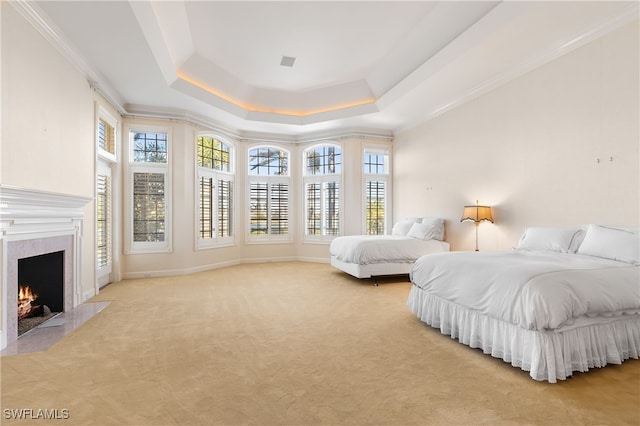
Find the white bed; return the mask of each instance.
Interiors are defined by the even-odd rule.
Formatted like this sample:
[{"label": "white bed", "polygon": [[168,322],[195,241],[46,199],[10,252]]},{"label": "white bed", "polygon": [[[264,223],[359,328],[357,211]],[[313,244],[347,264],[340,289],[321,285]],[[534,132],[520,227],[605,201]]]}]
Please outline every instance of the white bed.
[{"label": "white bed", "polygon": [[332,241],[329,249],[331,260],[331,265],[357,278],[367,278],[378,276],[409,274],[414,261],[425,254],[449,251],[449,243],[442,241],[444,234],[444,220],[440,218],[412,218],[398,222],[394,227],[391,235],[362,235],[337,237]]},{"label": "white bed", "polygon": [[612,228],[590,225],[582,229],[552,228],[528,228],[516,249],[506,252],[456,252],[423,256],[415,262],[410,274],[413,285],[407,303],[411,310],[425,323],[471,347],[481,348],[484,352],[529,372],[532,379],[553,382],[570,377],[574,371],[584,372],[591,368],[604,366],[609,363],[618,364],[629,358],[638,358],[640,354],[640,247],[637,230]]}]

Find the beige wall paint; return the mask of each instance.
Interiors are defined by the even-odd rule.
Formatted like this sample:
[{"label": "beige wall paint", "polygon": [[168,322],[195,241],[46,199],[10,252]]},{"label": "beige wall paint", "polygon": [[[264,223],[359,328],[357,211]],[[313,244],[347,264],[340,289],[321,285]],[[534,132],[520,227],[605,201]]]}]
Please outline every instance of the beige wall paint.
[{"label": "beige wall paint", "polygon": [[[123,180],[128,178],[128,151],[127,147],[128,129],[165,128],[170,132],[171,155],[172,239],[172,250],[168,253],[124,253],[123,258],[123,276],[132,278],[150,275],[168,275],[192,272],[230,264],[286,260],[329,261],[328,242],[307,242],[303,240],[304,224],[301,218],[304,207],[302,192],[302,157],[304,149],[315,144],[279,143],[242,140],[224,135],[218,135],[234,146],[236,171],[235,182],[235,218],[236,245],[214,248],[196,249],[196,214],[194,210],[196,203],[196,139],[199,131],[209,131],[184,122],[135,118],[123,120]],[[248,151],[251,147],[263,144],[282,147],[291,153],[290,164],[291,178],[290,203],[290,241],[283,243],[250,242],[246,233],[247,226],[246,177]],[[385,146],[391,150],[390,143],[357,138],[328,141],[343,146],[343,223],[345,234],[362,234],[362,219],[361,202],[362,196],[362,153],[366,146]],[[122,220],[131,220],[126,210]],[[128,197],[126,182],[122,193]],[[127,202],[123,202],[123,209],[128,210]],[[123,239],[126,251],[126,239],[123,233]]]},{"label": "beige wall paint", "polygon": [[[8,3],[2,1],[2,73],[2,140],[0,160],[0,183],[44,191],[89,197],[94,197],[95,163],[94,136],[94,103],[98,97],[90,88],[85,78]],[[87,260],[81,267],[81,281],[83,294],[91,294],[95,284],[95,264],[91,260],[95,258],[95,238],[94,234],[95,206],[91,201],[85,206],[82,248],[83,258]]]},{"label": "beige wall paint", "polygon": [[[478,200],[495,206],[496,225],[484,224],[479,228],[482,249],[500,249],[512,246],[525,226],[591,223],[638,224],[638,27],[636,23],[555,61],[434,120],[398,135],[394,145],[394,218],[418,215],[447,217],[447,237],[455,249],[473,248],[473,225],[458,222],[463,205]],[[0,179],[2,183],[41,190],[93,197],[95,170],[95,103],[100,104],[116,117],[118,113],[90,88],[85,78],[8,4],[2,3],[2,145],[0,149]],[[148,272],[186,273],[212,266],[269,259],[328,259],[328,244],[303,243],[303,221],[292,220],[293,238],[289,244],[248,244],[243,231],[246,227],[244,173],[236,174],[237,244],[232,247],[195,250],[194,138],[199,128],[179,121],[143,120],[148,123],[171,128],[174,151],[172,166],[173,226],[173,249],[172,253],[121,255],[120,271],[125,277]],[[355,138],[339,140],[345,152],[343,215],[344,234],[361,234],[361,157],[364,146],[380,142]],[[82,279],[84,293],[94,289],[95,206],[92,201],[85,209]],[[239,156],[238,171],[245,170],[247,141],[233,140]],[[303,144],[290,146],[294,155],[293,174],[299,173]],[[126,153],[122,153],[121,163],[117,171],[123,198],[126,173]],[[292,197],[292,216],[300,216],[304,204],[300,195]],[[117,244],[124,242],[123,216],[116,235]],[[293,178],[293,194],[300,194],[301,178]],[[121,214],[127,206],[123,201],[118,207]],[[139,122],[126,119],[122,125]]]},{"label": "beige wall paint", "polygon": [[2,183],[55,192],[86,196],[93,196],[93,180],[85,177],[93,175],[94,137],[94,97],[85,78],[9,5],[3,5],[2,24],[2,94],[3,98]]},{"label": "beige wall paint", "polygon": [[447,219],[447,238],[456,250],[473,250],[475,242],[473,224],[459,222],[463,206],[478,201],[494,207],[495,224],[480,224],[480,250],[502,250],[514,246],[526,226],[559,226],[595,223],[637,226],[639,221],[639,60],[638,21],[618,30],[435,119],[398,135],[394,142],[394,203],[395,219],[418,215],[440,215]]}]

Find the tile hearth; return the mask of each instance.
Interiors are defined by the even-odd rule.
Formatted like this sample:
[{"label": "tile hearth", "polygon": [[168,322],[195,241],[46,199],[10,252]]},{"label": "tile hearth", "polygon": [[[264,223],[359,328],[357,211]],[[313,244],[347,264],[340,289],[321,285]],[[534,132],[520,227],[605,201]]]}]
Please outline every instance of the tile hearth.
[{"label": "tile hearth", "polygon": [[27,332],[0,352],[0,356],[15,355],[44,351],[51,347],[68,334],[79,328],[79,327],[108,306],[110,302],[86,302],[70,310],[59,314]]}]

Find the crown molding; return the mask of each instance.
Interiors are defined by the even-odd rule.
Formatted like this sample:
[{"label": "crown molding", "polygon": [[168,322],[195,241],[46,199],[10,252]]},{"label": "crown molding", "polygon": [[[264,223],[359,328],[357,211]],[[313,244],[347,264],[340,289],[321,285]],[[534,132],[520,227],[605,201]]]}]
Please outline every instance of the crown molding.
[{"label": "crown molding", "polygon": [[199,128],[200,131],[209,130],[213,130],[220,135],[239,140],[241,136],[237,130],[231,129],[218,121],[202,115],[188,111],[175,108],[170,108],[133,104],[126,104],[127,111],[123,118],[134,119],[139,118],[178,121],[187,123]]},{"label": "crown molding", "polygon": [[421,117],[396,130],[396,133],[401,133],[458,107],[472,100],[477,97],[501,86],[529,72],[594,41],[638,19],[640,11],[639,2],[633,2],[619,14],[572,36],[537,54],[529,57],[514,67],[473,87],[450,101],[442,104],[429,111]]},{"label": "crown molding", "polygon": [[97,72],[88,65],[81,55],[77,53],[77,49],[65,38],[60,30],[50,23],[46,18],[46,14],[40,10],[38,6],[32,2],[27,0],[8,0],[7,2],[35,29],[53,46],[58,50],[67,61],[85,76],[91,89],[95,90],[111,104],[121,114],[125,114],[126,110],[120,101],[116,91],[109,86],[99,72]]},{"label": "crown molding", "polygon": [[[297,143],[298,138],[289,134],[264,133],[260,132],[244,132],[230,129],[216,121],[190,112],[177,109],[167,109],[125,104],[121,100],[120,96],[106,81],[102,74],[91,67],[78,52],[77,48],[66,38],[61,30],[57,28],[35,2],[28,0],[7,0],[22,17],[48,41],[64,58],[86,78],[90,88],[98,93],[124,117],[132,118],[137,117],[180,120],[208,128],[213,128],[226,136],[238,139],[286,142]],[[265,111],[244,111],[240,118],[252,121],[260,121],[290,125],[306,125],[358,114],[376,112],[377,108],[372,100],[364,104],[346,105],[339,108],[320,111],[301,117],[284,115]],[[354,137],[362,137],[360,132]],[[381,136],[388,138],[388,134]]]},{"label": "crown molding", "polygon": [[238,141],[251,142],[298,143],[308,143],[329,140],[362,139],[392,141],[394,136],[391,131],[386,130],[351,128],[310,133],[302,135],[293,135],[289,134],[234,130],[230,129],[219,122],[202,115],[183,110],[140,105],[127,104],[128,113],[123,116],[130,119],[141,118],[179,121],[196,126],[199,131],[211,131]]}]

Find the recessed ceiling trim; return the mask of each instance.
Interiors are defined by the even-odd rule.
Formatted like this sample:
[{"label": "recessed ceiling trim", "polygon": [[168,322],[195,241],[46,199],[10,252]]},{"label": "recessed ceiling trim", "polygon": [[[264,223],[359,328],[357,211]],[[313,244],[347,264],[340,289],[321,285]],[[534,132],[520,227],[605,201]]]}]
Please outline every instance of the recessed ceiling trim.
[{"label": "recessed ceiling trim", "polygon": [[139,1],[130,1],[129,3],[135,17],[162,74],[168,85],[176,79],[176,66],[165,42],[161,27],[153,10],[153,6],[151,2]]},{"label": "recessed ceiling trim", "polygon": [[342,103],[330,106],[312,109],[296,109],[272,108],[264,106],[256,105],[238,100],[192,77],[181,71],[177,71],[178,78],[209,93],[249,112],[256,112],[299,117],[306,117],[324,113],[338,111],[369,104],[375,104],[376,98],[371,97]]},{"label": "recessed ceiling trim", "polygon": [[126,104],[126,108],[128,112],[125,117],[134,118],[138,117],[149,118],[180,120],[198,127],[209,130],[234,139],[249,142],[309,143],[328,140],[361,139],[393,141],[393,133],[387,130],[362,128],[348,128],[319,131],[302,135],[295,135],[283,133],[233,130],[223,124],[208,117],[189,111],[171,108],[164,108],[152,106]]}]

